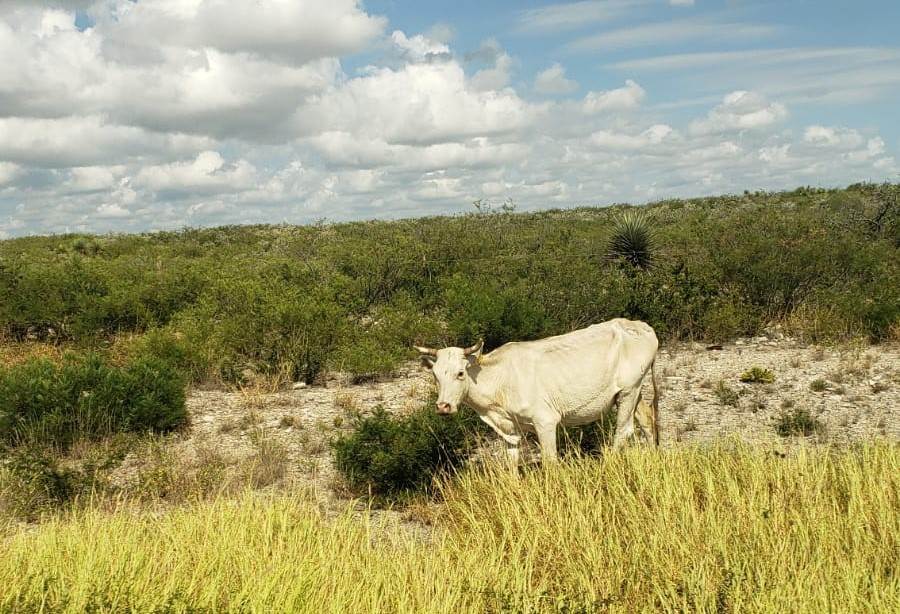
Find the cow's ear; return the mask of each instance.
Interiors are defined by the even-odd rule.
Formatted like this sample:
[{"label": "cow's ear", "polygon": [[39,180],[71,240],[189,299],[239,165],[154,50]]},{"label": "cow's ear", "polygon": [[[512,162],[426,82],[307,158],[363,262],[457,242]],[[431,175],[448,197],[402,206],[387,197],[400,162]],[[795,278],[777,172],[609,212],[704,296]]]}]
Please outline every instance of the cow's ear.
[{"label": "cow's ear", "polygon": [[420,357],[421,365],[423,369],[430,370],[434,367],[434,358],[428,355],[424,355]]}]

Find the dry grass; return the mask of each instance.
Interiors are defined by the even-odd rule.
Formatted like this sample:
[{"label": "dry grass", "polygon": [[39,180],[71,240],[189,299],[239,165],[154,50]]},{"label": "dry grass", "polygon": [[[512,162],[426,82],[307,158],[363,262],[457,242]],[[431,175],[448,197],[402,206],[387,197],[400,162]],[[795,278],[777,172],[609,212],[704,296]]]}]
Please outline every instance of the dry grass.
[{"label": "dry grass", "polygon": [[242,404],[249,409],[260,409],[270,404],[269,397],[274,394],[287,387],[290,382],[289,371],[282,367],[277,373],[269,375],[255,375],[246,382],[238,385],[237,390],[241,394]]},{"label": "dry grass", "polygon": [[424,513],[435,526],[432,539],[424,543],[390,522],[371,523],[348,512],[332,519],[305,497],[245,494],[237,500],[199,501],[161,514],[125,507],[111,514],[91,508],[9,536],[0,566],[0,611],[122,611],[466,612],[653,611],[899,611],[900,579],[896,572],[896,554],[900,547],[900,448],[886,444],[871,444],[842,451],[799,447],[785,457],[737,445],[658,451],[637,448],[599,460],[582,459],[516,476],[501,470],[465,474],[443,488],[444,511]]},{"label": "dry grass", "polygon": [[263,429],[256,429],[251,435],[251,439],[256,449],[255,453],[246,463],[246,471],[247,483],[254,488],[263,488],[281,482],[287,473],[287,449]]},{"label": "dry grass", "polygon": [[0,336],[0,365],[8,367],[23,363],[36,358],[45,358],[57,362],[61,360],[67,349],[65,345],[36,341],[30,341],[18,342],[7,340]]},{"label": "dry grass", "polygon": [[360,411],[360,404],[356,395],[351,392],[337,392],[334,397],[334,403],[336,407],[344,411],[346,414],[351,415]]}]

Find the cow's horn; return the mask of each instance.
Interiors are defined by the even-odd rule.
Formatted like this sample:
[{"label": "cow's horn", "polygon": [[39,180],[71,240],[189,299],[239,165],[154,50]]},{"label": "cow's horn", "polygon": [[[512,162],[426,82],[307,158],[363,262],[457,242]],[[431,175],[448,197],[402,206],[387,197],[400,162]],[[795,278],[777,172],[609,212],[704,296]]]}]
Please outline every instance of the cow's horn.
[{"label": "cow's horn", "polygon": [[413,348],[423,355],[427,355],[435,357],[437,356],[437,350],[425,347],[413,346]]},{"label": "cow's horn", "polygon": [[480,352],[483,346],[484,340],[480,340],[473,345],[464,349],[464,355],[470,355],[474,353]]}]

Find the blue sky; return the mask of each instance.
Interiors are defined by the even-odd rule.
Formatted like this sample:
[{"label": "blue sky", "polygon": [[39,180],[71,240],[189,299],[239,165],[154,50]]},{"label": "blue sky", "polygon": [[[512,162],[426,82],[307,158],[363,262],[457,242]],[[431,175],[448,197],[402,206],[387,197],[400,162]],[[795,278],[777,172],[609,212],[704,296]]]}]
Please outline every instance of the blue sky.
[{"label": "blue sky", "polygon": [[[606,20],[556,28],[523,30],[521,24],[530,11],[566,3],[475,1],[467,0],[451,3],[428,3],[392,0],[365,4],[375,12],[390,15],[393,27],[414,32],[426,31],[438,22],[452,27],[458,47],[474,50],[484,38],[494,37],[521,63],[520,76],[527,78],[553,62],[564,63],[569,77],[578,81],[584,89],[608,89],[635,75],[652,96],[651,104],[682,103],[680,110],[670,110],[670,117],[690,118],[692,109],[704,106],[702,98],[723,93],[729,88],[743,85],[740,74],[722,75],[731,67],[710,63],[699,73],[690,68],[674,71],[643,69],[637,72],[616,66],[622,62],[682,54],[813,48],[828,49],[871,47],[897,48],[900,23],[900,2],[869,0],[851,3],[844,0],[800,0],[782,1],[700,0],[678,6],[663,2],[639,3]],[[570,49],[572,43],[595,34],[679,20],[692,20],[704,18],[725,23],[767,25],[772,33],[731,40],[698,38],[587,50]],[[900,61],[895,57],[893,70],[885,71],[895,83],[883,93],[851,105],[814,101],[796,108],[798,123],[826,116],[847,123],[869,118],[869,127],[879,127],[895,152],[900,143],[900,86],[897,82],[896,66]],[[841,72],[830,73],[828,64],[810,62],[812,70],[822,71],[824,76],[839,81]],[[756,85],[763,85],[765,76],[779,77],[779,66],[768,66]]]},{"label": "blue sky", "polygon": [[0,238],[37,233],[131,231],[223,224],[405,217],[467,211],[474,199],[513,200],[522,210],[815,185],[838,186],[857,181],[900,181],[900,130],[896,108],[900,90],[900,2],[762,2],[734,0],[590,0],[572,3],[471,1],[439,2],[328,0],[126,0],[34,2],[13,0],[0,9],[0,170]]}]

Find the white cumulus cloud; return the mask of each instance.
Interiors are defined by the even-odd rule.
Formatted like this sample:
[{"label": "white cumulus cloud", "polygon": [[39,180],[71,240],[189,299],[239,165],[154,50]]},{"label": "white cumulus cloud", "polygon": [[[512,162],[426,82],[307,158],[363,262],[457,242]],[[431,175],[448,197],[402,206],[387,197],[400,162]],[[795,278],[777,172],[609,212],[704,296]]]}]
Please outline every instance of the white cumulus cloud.
[{"label": "white cumulus cloud", "polygon": [[577,82],[566,77],[565,69],[560,63],[554,63],[553,65],[539,73],[535,78],[534,87],[535,91],[544,94],[565,94],[573,92],[579,88]]},{"label": "white cumulus cloud", "polygon": [[736,131],[761,129],[769,127],[787,118],[787,109],[783,104],[775,102],[768,102],[762,94],[746,91],[735,91],[725,96],[722,103],[711,110],[706,118],[697,120],[692,123],[690,129],[694,134],[722,133]]},{"label": "white cumulus cloud", "polygon": [[610,90],[597,92],[591,91],[584,97],[582,108],[585,113],[592,114],[610,111],[619,111],[637,108],[645,97],[646,93],[642,87],[632,80],[627,80],[624,87]]},{"label": "white cumulus cloud", "polygon": [[865,141],[858,131],[840,127],[830,127],[818,125],[811,125],[804,130],[803,141],[818,146],[829,147],[856,148]]},{"label": "white cumulus cloud", "polygon": [[396,48],[400,51],[402,56],[412,61],[425,61],[441,59],[449,59],[450,55],[450,50],[448,45],[428,38],[420,34],[409,37],[402,31],[396,30],[391,34],[391,39]]},{"label": "white cumulus cloud", "polygon": [[194,160],[144,167],[135,178],[134,185],[154,191],[164,191],[201,193],[205,194],[226,191],[238,191],[247,189],[252,186],[256,177],[256,169],[246,160],[238,160],[232,163],[226,163],[225,159],[216,151],[202,151]]}]

